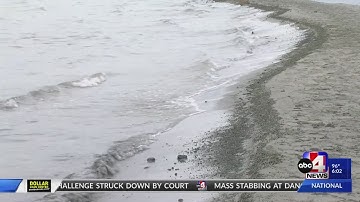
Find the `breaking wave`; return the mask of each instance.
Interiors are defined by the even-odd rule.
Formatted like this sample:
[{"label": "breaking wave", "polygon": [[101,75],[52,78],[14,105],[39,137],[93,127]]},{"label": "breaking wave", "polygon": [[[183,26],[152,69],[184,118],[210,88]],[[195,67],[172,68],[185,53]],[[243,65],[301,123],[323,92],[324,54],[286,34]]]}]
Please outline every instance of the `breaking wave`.
[{"label": "breaking wave", "polygon": [[72,88],[84,88],[93,87],[97,86],[106,81],[106,77],[105,73],[97,73],[90,76],[82,78],[83,79],[67,82],[61,83],[57,85],[51,86],[45,86],[37,90],[31,91],[27,94],[14,97],[5,100],[0,102],[0,109],[5,110],[9,110],[17,108],[21,106],[21,105],[32,104],[36,103],[38,101],[42,101],[49,97],[49,96],[53,96],[60,93],[62,90]]},{"label": "breaking wave", "polygon": [[104,73],[99,73],[86,77],[80,80],[69,82],[61,84],[62,85],[74,87],[84,88],[88,87],[92,87],[97,86],[102,83],[106,81],[106,77]]}]

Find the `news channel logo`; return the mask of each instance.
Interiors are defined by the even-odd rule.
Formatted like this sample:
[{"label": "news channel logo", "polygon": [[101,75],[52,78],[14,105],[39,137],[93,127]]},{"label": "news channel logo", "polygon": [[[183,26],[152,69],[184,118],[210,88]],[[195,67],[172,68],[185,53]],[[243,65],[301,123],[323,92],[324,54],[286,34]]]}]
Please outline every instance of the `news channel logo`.
[{"label": "news channel logo", "polygon": [[196,186],[198,189],[198,191],[206,191],[207,190],[207,186],[206,181],[198,181]]},{"label": "news channel logo", "polygon": [[328,155],[326,152],[320,151],[307,151],[309,152],[304,152],[302,157],[303,157],[298,163],[298,167],[299,171],[305,174],[305,178],[308,179],[329,179]]}]

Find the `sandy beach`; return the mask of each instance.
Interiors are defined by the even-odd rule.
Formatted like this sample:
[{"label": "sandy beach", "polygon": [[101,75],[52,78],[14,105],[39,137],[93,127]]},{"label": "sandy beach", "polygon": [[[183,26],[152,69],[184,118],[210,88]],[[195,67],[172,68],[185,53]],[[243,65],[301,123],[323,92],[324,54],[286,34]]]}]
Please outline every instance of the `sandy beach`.
[{"label": "sandy beach", "polygon": [[215,177],[220,178],[270,178],[274,179],[295,178],[304,178],[295,166],[304,151],[313,150],[323,150],[328,152],[330,157],[345,157],[352,158],[352,163],[353,194],[320,194],[274,193],[261,193],[225,194],[213,201],[216,201],[358,201],[360,197],[360,187],[358,183],[360,172],[358,168],[360,162],[358,142],[360,138],[359,131],[358,117],[360,113],[359,102],[360,27],[360,7],[355,5],[337,4],[328,4],[302,0],[280,0],[274,1],[252,0],[250,6],[275,12],[269,18],[287,23],[293,23],[307,31],[307,37],[297,45],[297,49],[284,56],[281,62],[272,65],[262,72],[258,73],[237,96],[238,100],[229,126],[220,129],[212,135],[214,142],[202,148],[204,155],[209,157],[206,161],[216,166],[218,171]]}]

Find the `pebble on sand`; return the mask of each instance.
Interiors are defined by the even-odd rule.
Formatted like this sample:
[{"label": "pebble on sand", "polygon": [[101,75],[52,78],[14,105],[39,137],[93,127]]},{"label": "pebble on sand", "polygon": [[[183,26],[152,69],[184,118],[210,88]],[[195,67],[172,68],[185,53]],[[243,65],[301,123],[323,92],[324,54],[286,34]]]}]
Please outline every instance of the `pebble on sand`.
[{"label": "pebble on sand", "polygon": [[178,161],[181,162],[185,162],[187,159],[187,155],[178,155],[177,158]]},{"label": "pebble on sand", "polygon": [[149,157],[148,159],[147,157],[147,162],[150,163],[154,163],[155,162],[155,158],[153,157]]}]

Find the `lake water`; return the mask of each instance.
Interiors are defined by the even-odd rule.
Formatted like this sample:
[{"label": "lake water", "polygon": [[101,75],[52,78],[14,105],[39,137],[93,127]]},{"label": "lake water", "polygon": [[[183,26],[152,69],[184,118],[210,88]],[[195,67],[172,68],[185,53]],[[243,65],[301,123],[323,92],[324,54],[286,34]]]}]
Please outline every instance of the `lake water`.
[{"label": "lake water", "polygon": [[358,0],[318,0],[316,1],[327,3],[338,3],[349,4],[356,5],[360,5],[360,1]]}]

